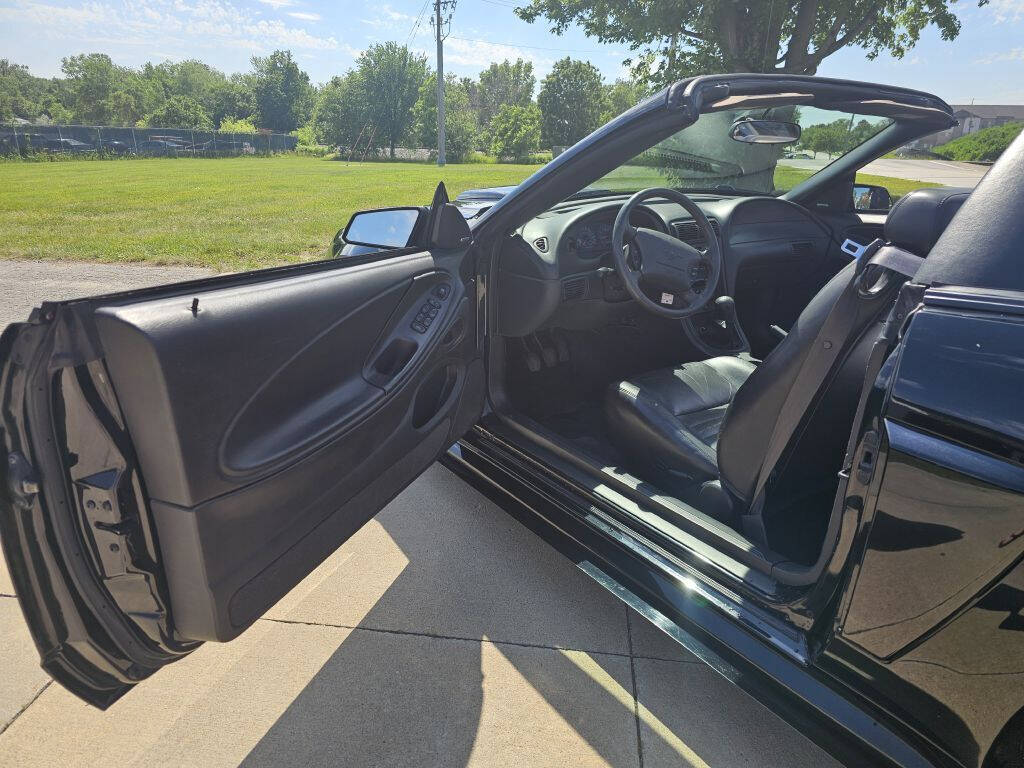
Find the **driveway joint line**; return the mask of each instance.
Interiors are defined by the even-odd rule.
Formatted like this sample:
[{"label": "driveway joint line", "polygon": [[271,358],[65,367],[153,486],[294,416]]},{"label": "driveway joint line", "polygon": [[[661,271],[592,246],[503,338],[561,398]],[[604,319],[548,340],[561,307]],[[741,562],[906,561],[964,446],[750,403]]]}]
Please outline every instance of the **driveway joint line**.
[{"label": "driveway joint line", "polygon": [[42,686],[24,706],[20,708],[16,714],[0,728],[0,736],[32,705],[53,682],[51,678]]},{"label": "driveway joint line", "polygon": [[632,635],[632,626],[629,607],[625,605],[626,609],[626,623],[630,670],[633,698],[634,717],[636,733],[638,764],[638,768],[643,768],[644,762],[643,754],[641,722],[639,716],[638,692],[637,683]]},{"label": "driveway joint line", "polygon": [[15,598],[17,598],[15,594],[4,593],[0,593],[0,597]]},{"label": "driveway joint line", "polygon": [[554,646],[536,643],[449,635],[435,633],[383,628],[297,620],[264,617],[260,620],[276,623],[348,629],[352,631],[364,631],[404,636],[424,637],[441,640],[482,643],[486,642],[495,645],[503,645],[526,648],[587,653],[624,658],[629,658],[629,653],[611,651],[591,650],[560,646]]}]

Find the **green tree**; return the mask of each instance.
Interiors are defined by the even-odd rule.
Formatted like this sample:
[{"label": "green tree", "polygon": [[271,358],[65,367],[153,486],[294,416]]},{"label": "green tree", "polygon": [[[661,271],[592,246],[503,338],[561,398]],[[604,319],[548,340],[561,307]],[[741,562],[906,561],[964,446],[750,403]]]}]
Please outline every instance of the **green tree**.
[{"label": "green tree", "polygon": [[412,109],[418,98],[420,86],[427,77],[426,57],[412,52],[407,46],[391,41],[370,46],[362,53],[357,61],[358,83],[363,90],[370,130],[375,146],[388,146],[391,158],[395,157],[395,147],[408,133],[413,124]]},{"label": "green tree", "polygon": [[179,62],[164,62],[157,65],[145,64],[140,75],[160,89],[165,100],[177,95],[187,97],[199,103],[214,122],[219,123],[225,118],[250,115],[252,111],[243,109],[237,91],[241,78],[229,79],[225,74],[198,60],[187,60]]},{"label": "green tree", "polygon": [[848,139],[849,119],[841,119],[832,122],[812,125],[803,128],[799,145],[815,153],[822,152],[826,153],[831,159],[834,154],[844,151],[849,143]]},{"label": "green tree", "polygon": [[567,57],[556,62],[548,75],[542,82],[537,102],[542,116],[542,142],[545,146],[573,144],[601,125],[603,94],[599,71],[590,63]]},{"label": "green tree", "polygon": [[313,112],[312,123],[318,140],[328,145],[354,149],[358,140],[360,147],[369,145],[370,140],[368,131],[369,111],[365,88],[358,71],[351,71],[342,76],[337,76],[324,86],[319,95]]},{"label": "green tree", "polygon": [[104,54],[83,54],[64,58],[62,62],[62,71],[65,76],[65,91],[68,101],[67,105],[72,112],[75,120],[83,123],[106,124],[113,122],[111,118],[111,98],[121,81],[122,74],[112,61],[110,57]]},{"label": "green tree", "polygon": [[313,92],[308,75],[298,67],[290,51],[277,50],[267,57],[252,57],[251,62],[253,70],[251,78],[254,122],[261,128],[282,132],[290,132],[308,120],[313,104]]},{"label": "green tree", "polygon": [[532,63],[518,58],[514,63],[506,60],[500,63],[493,63],[479,75],[479,121],[482,126],[487,126],[503,105],[525,106],[532,101],[536,80],[534,76]]},{"label": "green tree", "polygon": [[[456,162],[464,159],[476,146],[479,130],[476,115],[471,106],[469,93],[465,84],[452,74],[445,77],[445,105],[446,151]],[[432,148],[437,146],[437,74],[430,74],[419,88],[419,94],[413,109],[415,137],[420,146]]]},{"label": "green tree", "polygon": [[149,127],[174,128],[189,128],[199,130],[212,130],[215,125],[198,102],[189,97],[176,95],[167,100],[163,105],[145,117],[144,124]]},{"label": "green tree", "polygon": [[34,120],[45,114],[50,115],[50,109],[57,97],[57,90],[53,81],[31,75],[27,67],[11,62],[6,59],[0,59],[0,122],[9,122],[16,118]]},{"label": "green tree", "polygon": [[794,0],[790,2],[767,2],[763,0],[579,0],[533,0],[515,12],[527,22],[545,17],[558,35],[577,24],[589,35],[603,42],[629,45],[638,55],[624,62],[632,67],[634,77],[645,86],[659,86],[690,75],[727,72],[771,72],[815,74],[822,60],[846,46],[861,46],[870,60],[885,52],[899,59],[916,44],[923,29],[934,24],[943,40],[956,39],[961,23],[948,6],[955,0]]},{"label": "green tree", "polygon": [[601,117],[602,124],[616,117],[634,106],[642,100],[643,92],[638,85],[628,80],[618,79],[612,84],[604,86],[604,96],[603,111]]},{"label": "green tree", "polygon": [[159,106],[164,99],[160,89],[150,80],[136,71],[115,65],[108,55],[102,54],[84,54],[65,58],[62,62],[62,70],[65,76],[60,88],[60,99],[70,114],[64,116],[81,123],[103,125],[131,125]]},{"label": "green tree", "polygon": [[491,121],[491,153],[498,157],[510,157],[514,159],[522,159],[539,148],[541,136],[541,113],[537,105],[530,103],[524,106],[509,104],[503,105]]}]

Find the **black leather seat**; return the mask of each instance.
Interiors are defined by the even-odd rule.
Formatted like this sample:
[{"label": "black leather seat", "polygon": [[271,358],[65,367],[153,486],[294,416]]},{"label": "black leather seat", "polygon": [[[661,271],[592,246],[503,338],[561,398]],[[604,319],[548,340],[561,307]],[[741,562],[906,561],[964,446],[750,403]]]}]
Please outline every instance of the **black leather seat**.
[{"label": "black leather seat", "polygon": [[[856,262],[852,262],[827,283],[805,308],[785,338],[759,366],[742,357],[719,357],[650,372],[614,383],[608,390],[604,408],[612,439],[629,456],[639,475],[696,504],[705,512],[734,524],[750,504],[770,439],[778,428],[796,431],[797,426],[776,423],[810,349],[834,304],[854,277]],[[886,314],[894,296],[894,288],[859,303],[848,325],[847,339],[835,340],[844,347],[834,367],[838,369],[850,360],[848,376],[832,376],[825,385],[836,389],[838,380],[845,381],[839,398],[830,393],[828,423],[819,426],[824,433],[814,450],[824,457],[844,448],[863,375],[863,355],[853,354],[859,344],[863,353],[873,336],[865,333]],[[943,188],[914,191],[904,197],[892,208],[884,228],[887,242],[922,256],[927,254],[971,190]]]}]

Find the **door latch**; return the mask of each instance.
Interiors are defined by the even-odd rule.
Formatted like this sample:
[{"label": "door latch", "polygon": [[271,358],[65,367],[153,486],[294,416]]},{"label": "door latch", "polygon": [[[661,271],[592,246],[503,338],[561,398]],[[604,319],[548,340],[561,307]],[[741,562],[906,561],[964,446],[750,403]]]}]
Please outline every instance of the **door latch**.
[{"label": "door latch", "polygon": [[39,492],[39,483],[34,468],[20,452],[14,452],[8,455],[7,466],[7,473],[9,488],[15,502],[20,506],[26,509],[30,508],[34,498]]},{"label": "door latch", "polygon": [[864,434],[861,443],[861,450],[860,459],[857,466],[857,480],[862,485],[867,485],[871,480],[877,463],[878,451],[880,441],[878,433],[874,430],[870,430]]}]

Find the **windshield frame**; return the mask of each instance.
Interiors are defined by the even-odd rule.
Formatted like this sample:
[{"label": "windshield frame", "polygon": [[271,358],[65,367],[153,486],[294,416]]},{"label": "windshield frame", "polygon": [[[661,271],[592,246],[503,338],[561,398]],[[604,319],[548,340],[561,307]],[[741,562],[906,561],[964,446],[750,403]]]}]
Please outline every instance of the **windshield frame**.
[{"label": "windshield frame", "polygon": [[594,131],[544,165],[474,221],[471,226],[475,238],[510,231],[591,184],[638,153],[637,148],[647,148],[696,120],[702,112],[719,110],[724,99],[742,96],[748,106],[769,105],[783,93],[805,93],[813,106],[844,108],[867,114],[892,117],[895,122],[868,141],[781,196],[799,203],[847,176],[852,179],[857,169],[888,151],[921,136],[951,127],[956,121],[951,107],[933,94],[894,86],[800,75],[754,74],[722,74],[683,79],[646,99]]},{"label": "windshield frame", "polygon": [[[702,112],[696,120],[641,152],[596,180],[591,186],[625,194],[652,187],[665,187],[688,193],[754,196],[780,196],[828,167],[894,124],[893,118],[807,105],[803,94],[779,94],[773,105]],[[831,146],[825,159],[798,139],[785,144],[749,144],[732,139],[731,129],[740,121],[752,118],[797,122],[803,130],[814,131],[816,147],[822,144],[820,129],[830,129]],[[804,158],[786,157],[796,151],[811,156]]]}]

